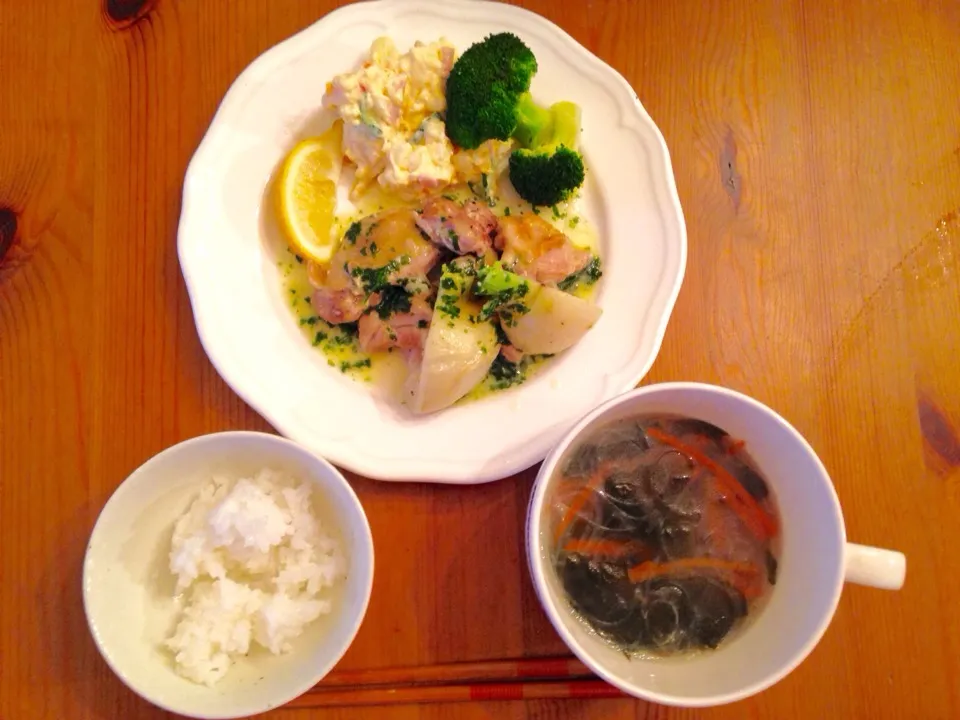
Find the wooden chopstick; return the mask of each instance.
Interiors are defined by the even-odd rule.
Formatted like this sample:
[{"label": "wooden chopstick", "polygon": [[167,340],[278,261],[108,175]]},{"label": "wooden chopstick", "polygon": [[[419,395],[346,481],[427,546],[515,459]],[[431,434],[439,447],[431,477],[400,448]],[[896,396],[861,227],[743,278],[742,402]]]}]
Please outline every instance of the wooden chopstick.
[{"label": "wooden chopstick", "polygon": [[340,707],[506,700],[623,698],[628,697],[614,687],[596,678],[590,670],[575,657],[563,656],[443,664],[439,665],[333,671],[308,692],[290,703],[293,707]]},{"label": "wooden chopstick", "polygon": [[523,681],[473,684],[421,685],[390,687],[344,688],[316,689],[290,702],[289,707],[346,707],[411,704],[551,699],[582,699],[623,698],[628,697],[616,688],[600,680],[585,679],[548,682],[527,682]]},{"label": "wooden chopstick", "polygon": [[336,670],[330,673],[315,687],[313,691],[332,687],[431,684],[471,684],[481,682],[507,682],[519,680],[545,680],[590,679],[595,677],[590,669],[577,659],[569,656],[529,658],[475,662],[465,662],[434,665],[352,670]]}]

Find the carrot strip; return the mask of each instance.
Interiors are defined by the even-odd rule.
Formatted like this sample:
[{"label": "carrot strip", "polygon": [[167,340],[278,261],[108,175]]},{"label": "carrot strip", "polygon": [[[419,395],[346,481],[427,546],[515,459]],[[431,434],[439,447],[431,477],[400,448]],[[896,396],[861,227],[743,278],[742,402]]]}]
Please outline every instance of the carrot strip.
[{"label": "carrot strip", "polygon": [[758,568],[753,563],[728,561],[712,558],[684,558],[665,563],[660,563],[649,561],[641,563],[628,569],[628,577],[632,583],[639,583],[655,577],[691,570],[715,570],[721,572],[730,579],[732,585],[748,599],[758,596],[762,591],[762,577]]},{"label": "carrot strip", "polygon": [[730,501],[730,507],[741,519],[750,531],[760,540],[768,539],[777,533],[777,521],[765,511],[730,473],[700,450],[657,428],[650,427],[646,429],[649,436],[685,454],[712,472],[720,487]]},{"label": "carrot strip", "polygon": [[560,496],[572,495],[581,490],[582,486],[582,480],[579,481],[564,477],[557,484],[555,495]]},{"label": "carrot strip", "polygon": [[613,540],[588,540],[575,538],[567,541],[563,547],[563,551],[570,553],[575,553],[587,555],[621,557],[635,550],[639,551],[641,547],[638,543]]},{"label": "carrot strip", "polygon": [[607,462],[596,468],[580,491],[571,502],[554,532],[554,542],[558,542],[573,521],[576,516],[583,508],[590,496],[603,482],[611,464]]},{"label": "carrot strip", "polygon": [[754,564],[747,562],[739,562],[707,557],[689,557],[662,563],[651,561],[646,561],[632,567],[628,571],[628,577],[635,584],[651,578],[681,570],[712,569],[740,573],[755,574],[759,572]]},{"label": "carrot strip", "polygon": [[731,455],[735,455],[739,453],[745,446],[745,441],[741,440],[734,440],[730,439],[725,444],[727,453]]}]

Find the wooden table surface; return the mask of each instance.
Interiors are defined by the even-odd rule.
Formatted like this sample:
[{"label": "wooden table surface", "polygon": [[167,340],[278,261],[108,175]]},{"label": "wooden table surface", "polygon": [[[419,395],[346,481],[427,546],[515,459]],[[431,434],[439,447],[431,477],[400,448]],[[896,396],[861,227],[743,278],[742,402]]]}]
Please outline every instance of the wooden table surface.
[{"label": "wooden table surface", "polygon": [[[322,712],[329,718],[960,718],[960,328],[960,4],[954,0],[709,2],[698,0],[528,0],[522,3],[557,23],[627,78],[667,138],[689,232],[687,276],[658,360],[644,382],[699,379],[746,391],[781,412],[809,439],[834,477],[852,540],[901,549],[909,558],[906,586],[898,593],[848,586],[830,630],[806,662],[779,685],[748,701],[707,711],[683,711],[626,700],[503,702]],[[79,590],[83,548],[101,506],[126,475],[153,454],[185,438],[222,429],[270,428],[224,384],[201,350],[174,250],[184,168],[231,82],[258,54],[332,10],[332,0],[47,0],[0,0],[0,645],[0,719],[165,718],[124,688],[97,655],[85,625]],[[377,577],[367,619],[341,667],[354,668],[556,654],[564,650],[538,606],[527,576],[521,541],[522,518],[534,472],[475,488],[387,484],[351,477],[369,514],[378,553]],[[287,708],[269,717],[288,720],[322,713]]]}]

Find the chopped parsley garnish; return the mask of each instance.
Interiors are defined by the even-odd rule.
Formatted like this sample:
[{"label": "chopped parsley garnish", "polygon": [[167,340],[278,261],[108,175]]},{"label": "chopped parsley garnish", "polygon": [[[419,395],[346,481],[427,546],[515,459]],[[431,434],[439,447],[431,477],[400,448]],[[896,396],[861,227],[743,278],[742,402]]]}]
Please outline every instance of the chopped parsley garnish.
[{"label": "chopped parsley garnish", "polygon": [[594,255],[587,265],[579,271],[568,276],[557,284],[558,288],[566,292],[571,292],[579,286],[589,286],[597,282],[602,275],[601,262],[599,256]]},{"label": "chopped parsley garnish", "polygon": [[358,322],[352,322],[350,323],[342,323],[338,326],[340,329],[348,339],[358,337],[359,333]]},{"label": "chopped parsley garnish", "polygon": [[364,359],[351,362],[345,360],[340,362],[340,370],[345,373],[353,369],[368,368],[371,366],[371,362],[370,358],[364,358]]},{"label": "chopped parsley garnish", "polygon": [[[458,282],[468,277],[474,277],[477,273],[477,268],[478,262],[476,258],[468,256],[461,256],[453,259],[442,266],[442,273],[446,276],[452,276],[455,280],[459,278]],[[466,283],[465,283],[462,289],[466,289]]]},{"label": "chopped parsley garnish", "polygon": [[323,341],[327,339],[327,334],[322,331],[317,331],[312,342],[314,346],[320,345]]},{"label": "chopped parsley garnish", "polygon": [[[529,312],[529,307],[520,300],[512,298],[506,301],[495,305],[496,300],[491,300],[485,303],[481,312],[481,316],[488,319],[495,311],[501,321],[500,322],[508,327],[512,327],[516,325],[519,318]],[[524,293],[518,296],[523,298]]]},{"label": "chopped parsley garnish", "polygon": [[348,273],[359,280],[364,291],[368,294],[381,291],[390,285],[391,276],[401,267],[411,262],[409,256],[404,255],[391,261],[379,268],[366,268],[354,267]]},{"label": "chopped parsley garnish", "polygon": [[346,232],[344,238],[351,244],[355,244],[356,241],[361,229],[361,225],[360,222],[353,222],[349,227]]},{"label": "chopped parsley garnish", "polygon": [[455,252],[460,253],[459,237],[457,233],[453,230],[449,230],[448,234]]},{"label": "chopped parsley garnish", "polygon": [[375,309],[378,315],[381,319],[385,319],[396,313],[402,313],[409,312],[411,308],[411,302],[409,294],[402,287],[396,286],[388,286],[381,291],[381,298]]},{"label": "chopped parsley garnish", "polygon": [[522,383],[530,377],[534,368],[544,360],[552,356],[547,354],[539,355],[526,355],[517,363],[510,362],[500,353],[487,373],[486,383],[489,388],[493,390],[505,389]]},{"label": "chopped parsley garnish", "polygon": [[503,355],[499,354],[492,364],[488,373],[491,381],[490,384],[495,389],[503,389],[520,384],[526,379],[525,370],[525,364],[522,359],[520,363],[513,363],[505,359]]},{"label": "chopped parsley garnish", "polygon": [[464,258],[459,258],[442,266],[442,275],[439,283],[440,289],[434,309],[451,318],[460,318],[461,310],[458,302],[469,290],[473,286],[476,269],[474,263]]},{"label": "chopped parsley garnish", "polygon": [[455,296],[447,295],[442,295],[437,301],[436,307],[438,311],[453,318],[458,318],[460,314],[461,310],[457,303],[457,299]]},{"label": "chopped parsley garnish", "polygon": [[441,280],[440,286],[442,290],[437,299],[435,307],[437,311],[452,318],[459,318],[461,311],[458,302],[460,298],[460,288],[456,281],[450,276],[444,276]]}]

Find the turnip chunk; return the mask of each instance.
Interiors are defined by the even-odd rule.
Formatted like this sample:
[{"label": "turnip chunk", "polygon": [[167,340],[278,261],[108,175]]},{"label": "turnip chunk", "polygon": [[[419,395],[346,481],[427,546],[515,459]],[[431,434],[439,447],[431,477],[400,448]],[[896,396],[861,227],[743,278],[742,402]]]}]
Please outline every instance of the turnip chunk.
[{"label": "turnip chunk", "polygon": [[514,318],[512,323],[503,323],[503,331],[513,345],[527,354],[556,354],[575,344],[594,326],[603,312],[598,305],[555,288],[544,286],[531,282],[532,287],[525,300],[530,303],[528,311]]},{"label": "turnip chunk", "polygon": [[466,294],[474,278],[452,270],[444,273],[441,279],[441,288],[434,310],[419,372],[411,376],[408,385],[409,407],[414,413],[423,414],[434,412],[448,407],[464,396],[484,379],[499,352],[500,347],[493,320],[480,320],[482,304],[468,298]]}]

